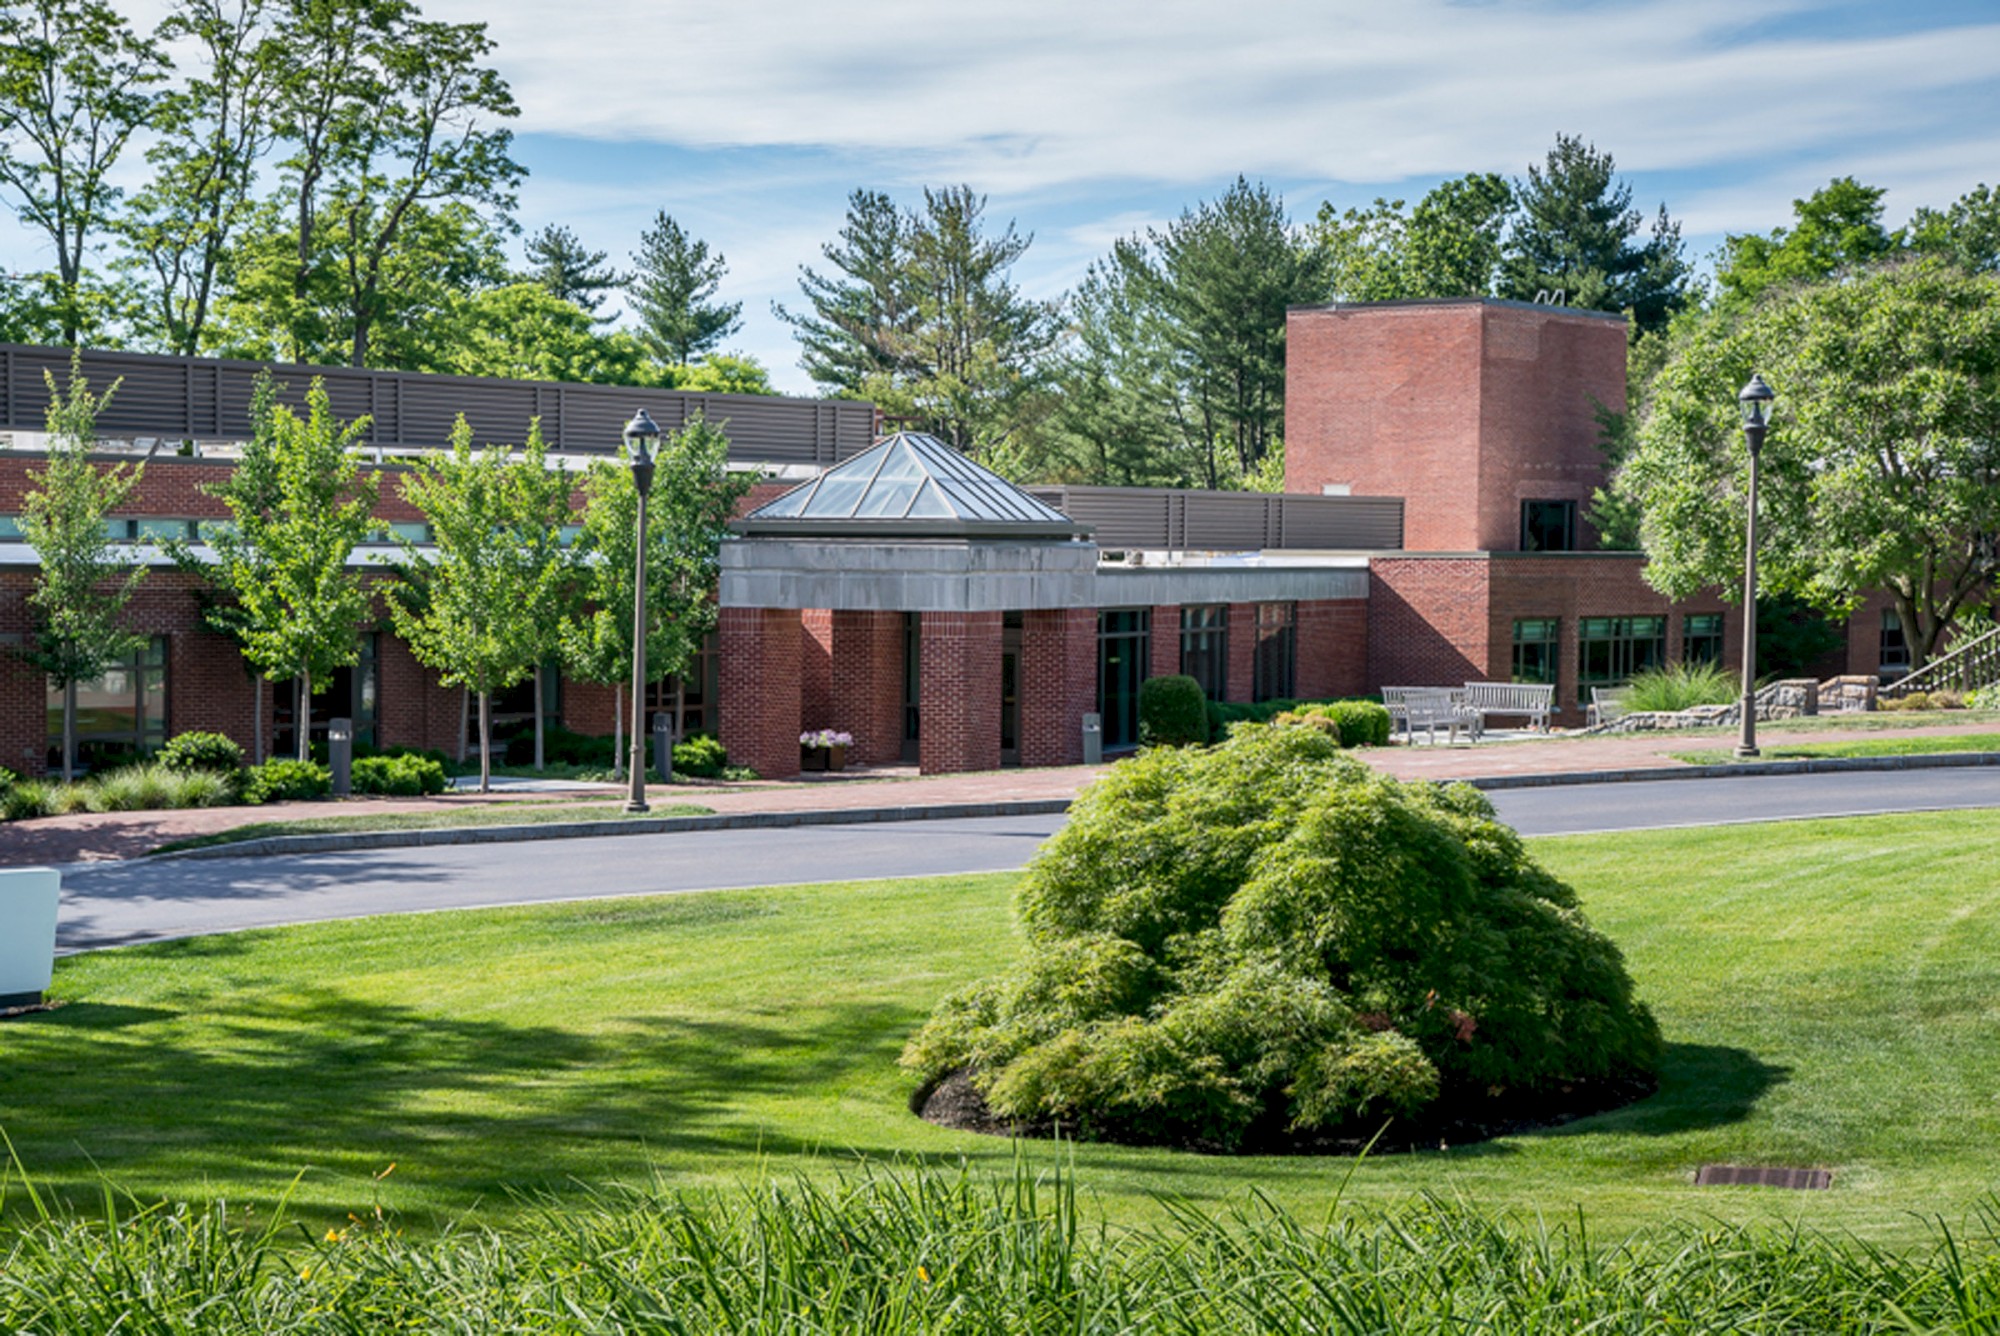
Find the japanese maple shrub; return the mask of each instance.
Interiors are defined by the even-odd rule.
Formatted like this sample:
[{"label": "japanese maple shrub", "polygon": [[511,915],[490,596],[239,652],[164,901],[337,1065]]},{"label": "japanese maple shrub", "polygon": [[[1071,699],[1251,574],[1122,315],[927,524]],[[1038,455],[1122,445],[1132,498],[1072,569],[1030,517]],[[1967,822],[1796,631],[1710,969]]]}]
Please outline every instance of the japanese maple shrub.
[{"label": "japanese maple shrub", "polygon": [[1586,923],[1571,889],[1541,869],[1471,787],[1396,783],[1341,755],[1336,739],[1308,728],[1241,728],[1213,750],[1156,748],[1120,765],[1086,792],[1031,868],[1016,898],[1027,956],[1012,972],[947,996],[901,1058],[928,1083],[963,1071],[997,1117],[1021,1124],[1060,1125],[1081,1136],[1231,1148],[1275,1134],[1331,1134],[1510,1092],[1535,1092],[1582,1080],[1644,1078],[1654,1071],[1661,1039],[1613,944]]}]

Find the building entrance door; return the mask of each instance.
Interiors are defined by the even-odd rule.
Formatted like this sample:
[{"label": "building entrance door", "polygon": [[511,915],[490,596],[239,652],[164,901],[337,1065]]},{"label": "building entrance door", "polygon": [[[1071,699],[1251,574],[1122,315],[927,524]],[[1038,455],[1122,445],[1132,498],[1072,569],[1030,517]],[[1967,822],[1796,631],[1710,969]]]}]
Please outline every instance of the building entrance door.
[{"label": "building entrance door", "polygon": [[1102,610],[1099,615],[1099,711],[1101,716],[1103,745],[1106,749],[1135,748],[1139,741],[1139,686],[1144,679],[1149,655],[1149,610]]},{"label": "building entrance door", "polygon": [[921,644],[920,613],[910,612],[904,614],[903,690],[903,729],[900,752],[900,759],[907,764],[920,762],[920,708]]}]

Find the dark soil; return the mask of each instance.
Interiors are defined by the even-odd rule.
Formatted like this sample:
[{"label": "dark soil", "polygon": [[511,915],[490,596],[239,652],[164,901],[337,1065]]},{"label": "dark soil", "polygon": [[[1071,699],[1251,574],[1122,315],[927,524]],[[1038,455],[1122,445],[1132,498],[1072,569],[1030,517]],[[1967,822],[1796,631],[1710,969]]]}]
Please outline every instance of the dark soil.
[{"label": "dark soil", "polygon": [[912,1110],[936,1125],[983,1134],[1043,1138],[1055,1137],[1168,1147],[1200,1153],[1334,1155],[1375,1154],[1444,1149],[1545,1129],[1625,1106],[1653,1094],[1658,1081],[1636,1077],[1574,1081],[1539,1089],[1500,1092],[1447,1090],[1430,1109],[1413,1118],[1376,1120],[1329,1132],[1294,1133],[1276,1119],[1254,1126],[1240,1145],[1227,1148],[1204,1142],[1101,1131],[1086,1136],[1076,1127],[1052,1123],[1012,1124],[993,1114],[965,1071],[957,1071],[912,1097]]}]

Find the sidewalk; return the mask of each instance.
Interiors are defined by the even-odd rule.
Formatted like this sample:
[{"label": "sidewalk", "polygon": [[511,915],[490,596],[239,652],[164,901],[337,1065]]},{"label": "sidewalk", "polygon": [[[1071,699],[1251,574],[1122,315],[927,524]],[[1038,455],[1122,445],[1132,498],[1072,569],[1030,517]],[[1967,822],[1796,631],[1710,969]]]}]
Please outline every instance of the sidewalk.
[{"label": "sidewalk", "polygon": [[[460,793],[425,799],[369,799],[159,812],[83,814],[0,825],[0,867],[119,859],[143,855],[164,843],[252,824],[319,817],[417,813],[557,800],[574,806],[579,821],[601,818],[622,806],[623,790],[603,785],[593,792],[532,792],[514,788],[489,795]],[[1105,768],[1077,766],[920,777],[913,767],[893,767],[770,784],[734,785],[691,783],[648,789],[653,805],[698,804],[720,815],[814,812],[1072,799]],[[1487,741],[1477,745],[1399,746],[1354,753],[1374,768],[1399,779],[1456,780],[1680,768],[1670,753],[1727,747],[1731,738],[1713,734],[1652,734]],[[1821,728],[1767,733],[1760,740],[1770,747],[1871,736],[1851,730]],[[1893,730],[1899,738],[2000,732],[1992,722]]]}]

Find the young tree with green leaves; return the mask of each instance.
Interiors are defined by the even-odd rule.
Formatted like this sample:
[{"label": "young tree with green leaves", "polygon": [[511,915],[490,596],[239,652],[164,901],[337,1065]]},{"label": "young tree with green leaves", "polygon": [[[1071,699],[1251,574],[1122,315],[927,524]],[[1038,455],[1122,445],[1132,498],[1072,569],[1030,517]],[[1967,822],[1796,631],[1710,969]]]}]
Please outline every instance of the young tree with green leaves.
[{"label": "young tree with green leaves", "polygon": [[1629,313],[1639,332],[1658,332],[1686,301],[1688,272],[1678,226],[1661,206],[1647,238],[1640,240],[1645,218],[1631,206],[1632,187],[1616,177],[1614,159],[1577,136],[1560,135],[1541,166],[1530,165],[1527,180],[1514,183],[1519,212],[1507,236],[1498,281],[1499,296],[1531,302],[1544,293],[1561,292],[1566,306]]},{"label": "young tree with green leaves", "polygon": [[674,365],[693,364],[740,328],[741,303],[720,303],[712,300],[727,269],[724,255],[711,252],[707,243],[692,237],[663,210],[641,236],[639,250],[632,254],[633,270],[625,283],[639,326],[639,337],[661,362]]},{"label": "young tree with green leaves", "polygon": [[34,638],[24,657],[54,683],[63,694],[62,775],[68,782],[75,774],[76,684],[97,678],[109,664],[134,652],[145,640],[124,627],[124,609],[146,572],[108,538],[106,520],[118,510],[139,482],[144,466],[99,468],[88,459],[96,443],[95,420],[120,386],[117,381],[101,396],[93,394],[73,359],[66,392],[45,372],[51,400],[47,410],[48,464],[43,471],[28,470],[30,489],[22,499],[22,529],[40,564],[28,604],[34,619]]},{"label": "young tree with green leaves", "polygon": [[[722,427],[698,417],[661,440],[648,507],[646,609],[648,671],[652,680],[683,676],[714,625],[719,545],[737,502],[750,484],[749,476],[726,471],[728,439]],[[584,479],[585,510],[575,550],[586,608],[563,627],[563,660],[573,677],[614,687],[614,701],[631,674],[635,559],[638,551],[637,490],[624,455],[616,461],[595,461]],[[619,708],[613,731],[622,737],[624,710]],[[673,733],[679,737],[681,721],[677,696]]]},{"label": "young tree with green leaves", "polygon": [[1407,211],[1402,201],[1376,200],[1371,208],[1337,213],[1331,204],[1322,204],[1314,232],[1328,254],[1330,293],[1335,300],[1358,301],[1489,296],[1502,258],[1502,239],[1516,209],[1513,191],[1504,179],[1491,173],[1470,175],[1439,184]]},{"label": "young tree with green leaves", "polygon": [[2000,426],[2000,275],[1975,274],[1935,261],[1906,260],[1863,273],[1798,287],[1778,288],[1741,316],[1712,315],[1686,331],[1654,383],[1639,425],[1636,448],[1617,479],[1617,488],[1640,504],[1648,581],[1677,599],[1706,586],[1740,586],[1744,557],[1746,451],[1737,422],[1736,391],[1757,371],[1777,392],[1776,414],[1760,457],[1759,593],[1793,595],[1830,614],[1843,615],[1871,588],[1891,592],[1917,668],[1933,656],[1956,615],[2000,580]]},{"label": "young tree with green leaves", "polygon": [[98,236],[109,224],[120,192],[115,183],[117,163],[134,134],[147,123],[152,103],[151,88],[166,76],[166,58],[158,43],[137,33],[118,11],[101,0],[25,0],[0,7],[0,188],[9,196],[20,221],[47,240],[56,268],[37,283],[37,315],[62,344],[75,346],[86,331],[94,332],[106,312],[93,292],[88,267]]},{"label": "young tree with green leaves", "polygon": [[548,467],[538,418],[531,421],[522,459],[511,464],[507,482],[517,541],[532,577],[533,596],[527,612],[530,624],[528,646],[532,654],[534,691],[534,768],[539,771],[545,766],[545,667],[560,660],[563,650],[563,629],[578,612],[580,595],[575,555],[567,532],[575,519],[572,506],[576,483],[563,466]]},{"label": "young tree with green leaves", "polygon": [[1902,246],[1902,234],[1889,232],[1882,224],[1884,189],[1861,185],[1854,177],[1838,178],[1809,197],[1793,201],[1795,224],[1789,228],[1776,228],[1769,235],[1749,234],[1726,236],[1715,276],[1725,304],[1748,305],[1773,286],[1814,281],[1864,268],[1887,257]]},{"label": "young tree with green leaves", "polygon": [[535,673],[550,639],[541,621],[557,608],[555,593],[567,577],[566,564],[549,559],[560,552],[560,526],[546,499],[557,495],[567,502],[567,479],[546,467],[546,453],[535,430],[518,461],[503,447],[474,450],[469,425],[461,414],[454,425],[449,451],[426,454],[403,480],[403,496],[424,513],[435,545],[422,553],[406,543],[405,585],[388,603],[394,625],[418,661],[433,669],[446,686],[462,686],[477,698],[481,792],[491,791],[491,695]]},{"label": "young tree with green leaves", "polygon": [[360,628],[370,615],[373,601],[360,572],[348,568],[353,550],[372,529],[377,480],[363,474],[356,446],[371,424],[366,415],[343,426],[333,414],[323,382],[315,378],[303,419],[283,404],[270,409],[267,437],[250,445],[258,454],[247,479],[242,468],[212,492],[231,510],[230,524],[213,526],[206,535],[216,554],[215,580],[235,598],[240,618],[240,637],[246,656],[265,677],[294,682],[297,759],[309,760],[312,686],[358,658]]}]

